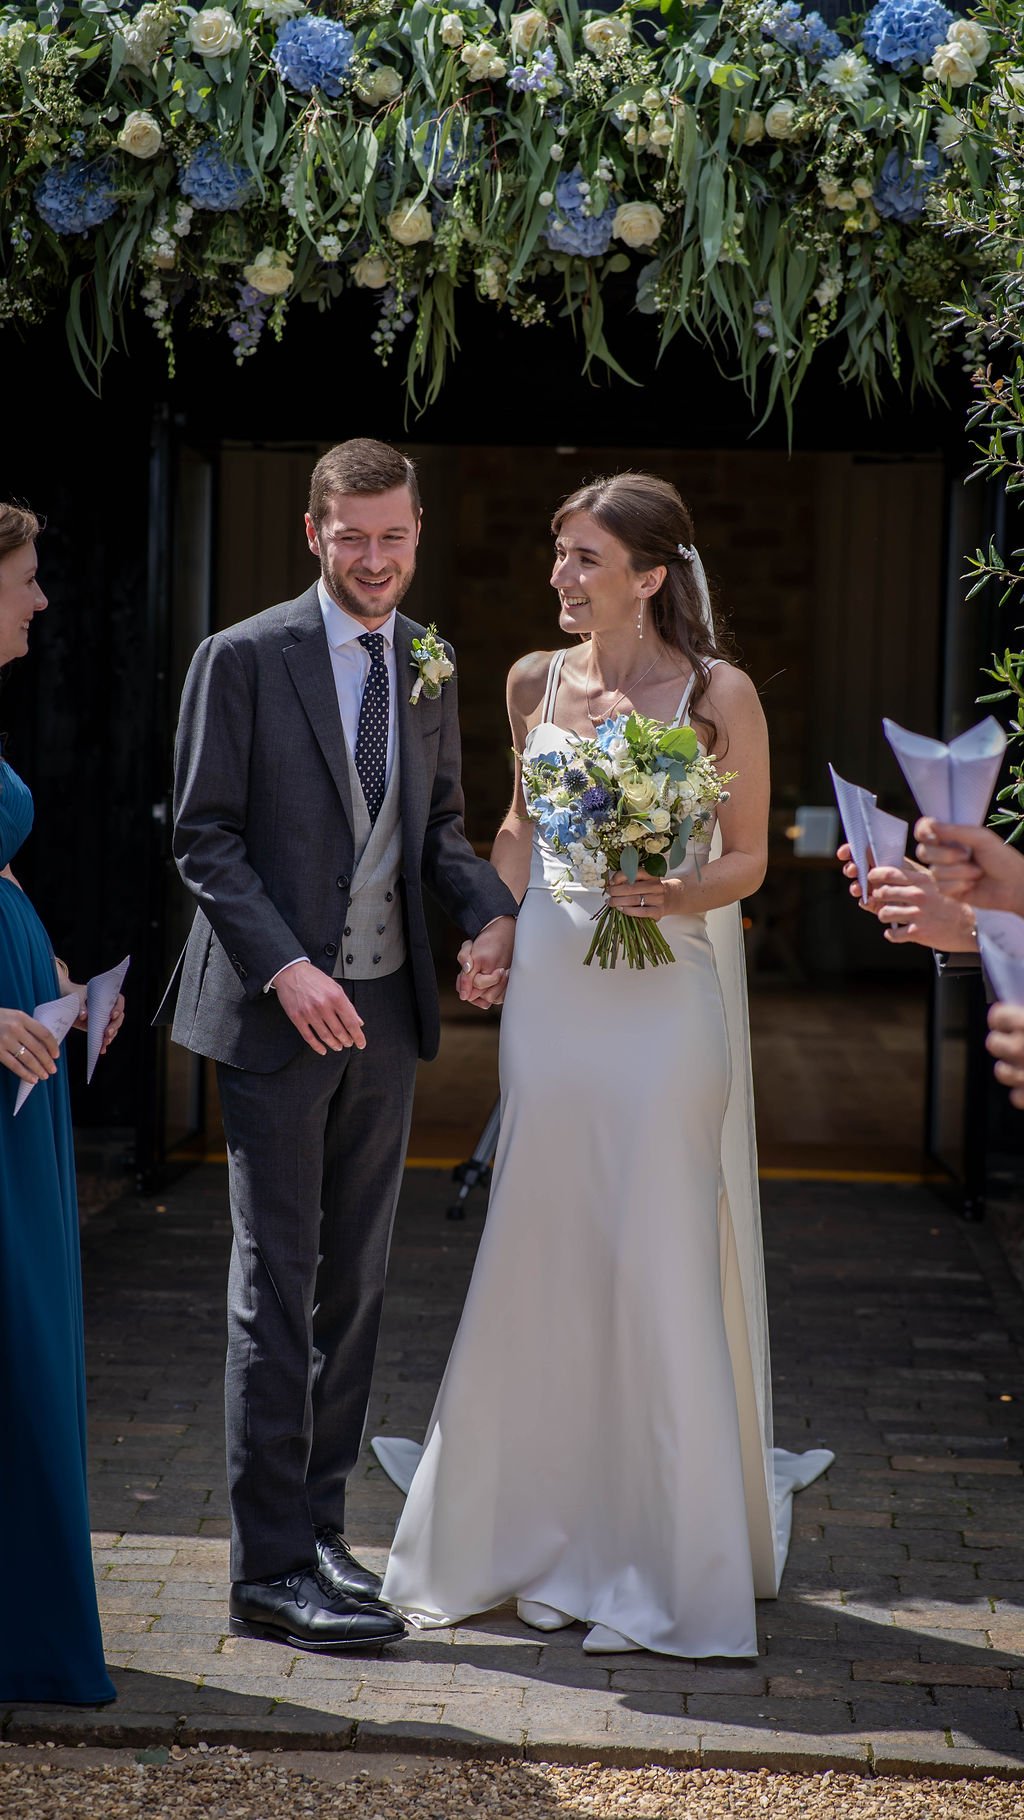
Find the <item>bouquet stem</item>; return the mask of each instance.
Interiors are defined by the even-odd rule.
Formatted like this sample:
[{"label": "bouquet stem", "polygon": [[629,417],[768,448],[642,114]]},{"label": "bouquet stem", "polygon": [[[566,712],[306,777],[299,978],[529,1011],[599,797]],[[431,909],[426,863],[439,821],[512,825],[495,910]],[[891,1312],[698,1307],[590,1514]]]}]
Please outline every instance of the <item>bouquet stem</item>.
[{"label": "bouquet stem", "polygon": [[621,952],[630,967],[643,969],[648,965],[655,966],[675,962],[675,956],[655,920],[632,917],[606,903],[595,915],[595,932],[584,961],[589,966],[595,958],[603,969],[616,967]]}]

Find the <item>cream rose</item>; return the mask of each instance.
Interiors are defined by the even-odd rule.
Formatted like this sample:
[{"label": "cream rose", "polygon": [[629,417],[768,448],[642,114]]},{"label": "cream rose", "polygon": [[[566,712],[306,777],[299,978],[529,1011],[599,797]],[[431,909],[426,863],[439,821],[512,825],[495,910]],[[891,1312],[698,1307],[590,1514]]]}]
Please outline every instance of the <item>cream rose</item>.
[{"label": "cream rose", "polygon": [[509,22],[508,30],[511,47],[517,58],[521,61],[531,54],[548,36],[550,28],[548,19],[537,8],[531,8],[526,11],[513,15]]},{"label": "cream rose", "polygon": [[835,178],[821,177],[819,181],[819,186],[823,199],[828,207],[833,208],[837,206],[837,199],[841,190],[841,186]]},{"label": "cream rose", "polygon": [[387,216],[386,223],[389,233],[400,245],[411,246],[430,240],[433,235],[433,226],[429,210],[423,202],[413,203],[408,201],[400,205]]},{"label": "cream rose", "polygon": [[859,200],[863,201],[869,198],[873,193],[873,186],[870,180],[864,177],[859,177],[853,181],[851,186],[854,196]]},{"label": "cream rose", "polygon": [[644,838],[646,831],[642,825],[635,821],[630,821],[622,831],[622,840],[628,844],[636,844]]},{"label": "cream rose", "polygon": [[961,46],[975,65],[979,66],[986,61],[990,52],[990,41],[988,35],[981,25],[975,21],[966,19],[958,19],[948,28],[947,41]]},{"label": "cream rose", "polygon": [[735,143],[742,145],[749,145],[759,142],[765,135],[765,123],[763,115],[756,109],[746,116],[736,115],[730,132]]},{"label": "cream rose", "polygon": [[955,87],[966,85],[976,79],[977,69],[972,58],[962,45],[954,42],[941,44],[932,52],[931,67],[937,79]]},{"label": "cream rose", "polygon": [[621,784],[623,800],[634,814],[644,815],[652,808],[656,800],[656,794],[651,780],[648,776],[641,774],[631,779],[623,779]]},{"label": "cream rose", "polygon": [[388,263],[382,256],[366,254],[357,261],[352,270],[353,281],[360,287],[375,290],[384,288],[389,282],[391,275],[391,268]]},{"label": "cream rose", "polygon": [[120,149],[139,159],[146,160],[155,156],[162,144],[162,134],[160,126],[152,114],[143,110],[135,110],[128,114],[116,139],[116,143]]},{"label": "cream rose", "polygon": [[586,49],[594,55],[600,57],[606,57],[629,40],[631,35],[631,21],[612,15],[591,21],[583,27],[582,38]]},{"label": "cream rose", "polygon": [[443,16],[440,26],[440,35],[443,43],[450,49],[458,49],[464,44],[464,30],[462,22],[457,14],[448,14]]},{"label": "cream rose", "polygon": [[630,247],[636,249],[650,247],[659,237],[664,221],[664,215],[657,206],[649,202],[634,202],[620,205],[616,210],[612,223],[612,234]]},{"label": "cream rose", "polygon": [[397,71],[390,66],[380,65],[365,75],[357,84],[357,92],[360,98],[369,104],[376,105],[395,99],[402,91],[402,81]]},{"label": "cream rose", "polygon": [[264,247],[252,263],[242,268],[247,283],[262,294],[268,296],[278,296],[286,292],[292,283],[293,273],[284,252]]},{"label": "cream rose", "polygon": [[206,57],[221,57],[239,49],[242,43],[242,35],[231,13],[224,7],[210,7],[196,14],[189,23],[188,34],[193,50]]},{"label": "cream rose", "polygon": [[794,135],[794,123],[797,109],[794,102],[790,100],[782,100],[773,104],[766,113],[764,120],[765,131],[769,137],[779,141],[791,139]]},{"label": "cream rose", "polygon": [[650,813],[649,819],[651,826],[656,834],[664,833],[669,829],[671,822],[671,817],[666,809],[656,806]]}]

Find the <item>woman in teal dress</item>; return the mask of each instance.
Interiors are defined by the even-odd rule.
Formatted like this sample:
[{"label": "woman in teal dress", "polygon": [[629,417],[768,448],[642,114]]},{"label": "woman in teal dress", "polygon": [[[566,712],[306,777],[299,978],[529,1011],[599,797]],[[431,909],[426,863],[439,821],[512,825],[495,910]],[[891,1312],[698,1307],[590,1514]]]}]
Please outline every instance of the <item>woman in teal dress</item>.
[{"label": "woman in teal dress", "polygon": [[[91,1556],[86,1473],[86,1424],[82,1302],[74,1156],[65,1058],[52,1037],[30,1014],[35,1006],[82,989],[71,982],[10,865],[33,825],[32,799],[28,787],[0,757],[0,1485],[0,1555],[5,1577],[3,1622],[0,1626],[0,1701],[98,1704],[116,1697],[104,1661]],[[48,604],[35,578],[38,519],[24,509],[0,503],[0,667],[26,654],[31,619]],[[36,1083],[16,1118],[13,1110],[21,1081]],[[105,1047],[123,1019],[120,1001],[105,1035]]]}]

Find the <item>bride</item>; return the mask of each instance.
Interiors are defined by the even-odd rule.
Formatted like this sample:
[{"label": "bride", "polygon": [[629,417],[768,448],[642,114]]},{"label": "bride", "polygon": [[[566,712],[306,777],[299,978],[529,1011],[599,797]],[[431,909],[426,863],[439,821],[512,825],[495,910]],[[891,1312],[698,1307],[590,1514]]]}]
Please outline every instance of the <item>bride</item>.
[{"label": "bride", "polygon": [[[514,800],[493,844],[493,864],[522,903],[500,1035],[501,1127],[488,1215],[463,1315],[423,1448],[385,1437],[373,1443],[387,1471],[408,1490],[382,1594],[420,1626],[447,1625],[515,1598],[521,1620],[545,1632],[582,1619],[588,1653],[643,1649],[688,1657],[757,1655],[754,1597],[775,1595],[786,1554],[792,1490],[826,1468],[832,1455],[773,1455],[767,1334],[739,906],[765,876],[769,775],[766,723],[752,681],[719,655],[689,513],[673,486],[648,474],[622,473],[581,488],[562,503],[553,520],[560,627],[581,645],[525,657],[510,672],[507,701],[516,753],[549,751],[631,709],[666,722],[691,722],[703,745],[736,777],[713,843],[665,878],[614,876],[607,898],[631,916],[658,919],[676,962],[644,970],[582,966],[603,893],[576,885],[555,895],[566,866],[528,820],[518,766]],[[490,983],[464,973],[459,989],[471,997]]]}]

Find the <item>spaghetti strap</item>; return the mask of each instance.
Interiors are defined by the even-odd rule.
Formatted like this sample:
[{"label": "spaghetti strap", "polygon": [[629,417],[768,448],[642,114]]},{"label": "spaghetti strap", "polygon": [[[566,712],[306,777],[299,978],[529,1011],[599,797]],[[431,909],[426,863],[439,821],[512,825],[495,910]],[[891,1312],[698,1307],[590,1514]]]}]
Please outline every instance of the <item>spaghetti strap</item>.
[{"label": "spaghetti strap", "polygon": [[554,653],[549,665],[545,692],[543,700],[541,719],[542,723],[553,723],[553,709],[562,667],[566,653],[565,647]]},{"label": "spaghetti strap", "polygon": [[[676,714],[671,724],[677,726],[690,723],[688,712],[696,674],[692,671],[682,695]],[[715,667],[721,660],[717,658],[708,659],[707,667],[709,670]]]}]

